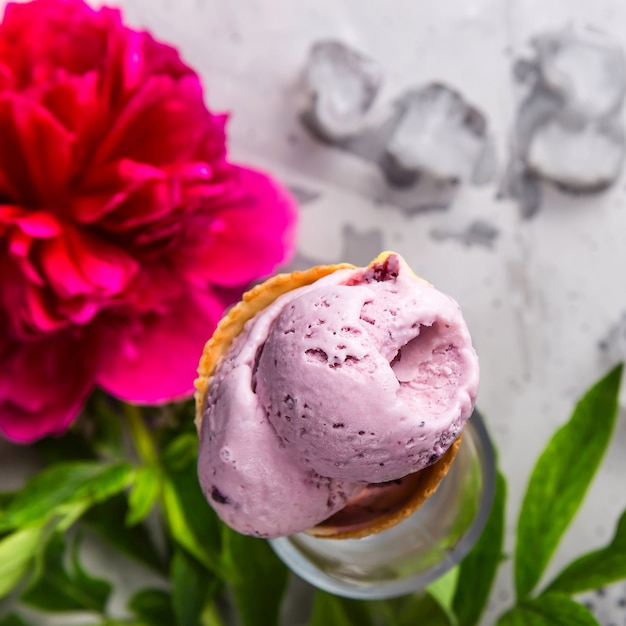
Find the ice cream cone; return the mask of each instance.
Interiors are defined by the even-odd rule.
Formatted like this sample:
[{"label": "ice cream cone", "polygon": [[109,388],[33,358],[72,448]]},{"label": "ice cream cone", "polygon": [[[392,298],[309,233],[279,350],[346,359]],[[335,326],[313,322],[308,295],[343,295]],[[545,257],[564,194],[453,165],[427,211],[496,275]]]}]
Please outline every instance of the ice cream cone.
[{"label": "ice cream cone", "polygon": [[195,381],[196,418],[195,422],[198,432],[202,418],[202,414],[210,379],[220,358],[227,352],[232,342],[241,332],[246,322],[252,318],[280,296],[294,289],[311,284],[323,277],[335,271],[343,269],[355,269],[352,264],[337,264],[335,265],[319,265],[303,271],[297,271],[275,275],[264,282],[255,286],[243,295],[241,300],[231,308],[219,322],[212,336],[205,344],[198,368],[198,377]]},{"label": "ice cream cone", "polygon": [[[341,510],[306,532],[316,537],[334,539],[354,539],[381,532],[399,523],[418,509],[436,490],[448,471],[459,449],[462,438],[460,434],[443,456],[438,461],[415,473],[393,482],[369,484]],[[226,313],[205,345],[198,369],[198,377],[195,382],[196,427],[200,433],[203,410],[211,378],[220,360],[227,352],[232,342],[242,331],[246,323],[280,296],[294,289],[311,284],[329,274],[342,269],[355,269],[355,265],[345,264],[319,265],[304,271],[279,274],[256,286],[244,294],[241,300]],[[381,263],[392,252],[382,252],[369,266]]]},{"label": "ice cream cone", "polygon": [[436,492],[442,480],[447,474],[461,444],[462,436],[460,434],[443,456],[435,463],[421,470],[399,480],[381,484],[370,484],[344,508],[316,526],[306,531],[310,535],[321,538],[344,539],[356,539],[381,532],[401,522],[421,507],[427,499]]}]

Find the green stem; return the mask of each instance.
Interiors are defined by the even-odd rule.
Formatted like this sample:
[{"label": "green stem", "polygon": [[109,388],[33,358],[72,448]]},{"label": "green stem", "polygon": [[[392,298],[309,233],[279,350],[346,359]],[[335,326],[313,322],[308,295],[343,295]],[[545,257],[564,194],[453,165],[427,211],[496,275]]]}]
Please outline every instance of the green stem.
[{"label": "green stem", "polygon": [[221,618],[218,610],[214,602],[212,601],[206,604],[201,615],[200,619],[202,626],[223,626],[223,622]]},{"label": "green stem", "polygon": [[136,451],[142,461],[149,466],[154,466],[158,465],[158,455],[155,447],[153,438],[146,426],[141,409],[138,406],[127,403],[123,403],[124,414],[127,422]]},{"label": "green stem", "polygon": [[387,600],[376,600],[369,603],[375,618],[380,618],[380,623],[391,625],[398,623],[395,613],[390,604]]},{"label": "green stem", "polygon": [[143,413],[140,407],[127,403],[122,403],[123,410],[130,432],[134,446],[141,461],[148,467],[155,468],[159,475],[159,490],[158,503],[163,510],[153,519],[152,532],[152,538],[161,556],[169,553],[170,534],[167,529],[167,503],[164,498],[164,492],[163,485],[164,477],[159,455],[156,446],[155,441],[145,422]]}]

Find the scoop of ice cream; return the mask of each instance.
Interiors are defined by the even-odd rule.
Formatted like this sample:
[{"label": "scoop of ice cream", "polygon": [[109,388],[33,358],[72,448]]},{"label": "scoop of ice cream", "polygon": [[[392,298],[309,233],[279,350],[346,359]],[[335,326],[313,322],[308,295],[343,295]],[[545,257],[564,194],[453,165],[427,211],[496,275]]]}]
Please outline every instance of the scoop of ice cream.
[{"label": "scoop of ice cream", "polygon": [[475,353],[457,303],[414,275],[398,256],[390,256],[382,267],[369,268],[351,276],[347,284],[314,286],[285,306],[273,324],[261,352],[255,377],[257,396],[278,436],[305,464],[321,475],[350,481],[383,482],[397,479],[435,462],[448,448],[473,410],[478,379]]},{"label": "scoop of ice cream", "polygon": [[227,524],[242,533],[266,537],[286,535],[312,526],[344,507],[348,499],[360,492],[364,486],[322,476],[300,461],[290,448],[278,437],[257,398],[253,381],[259,347],[263,345],[272,321],[279,311],[280,299],[249,323],[235,341],[212,377],[201,426],[198,465],[199,480],[208,501]]},{"label": "scoop of ice cream", "polygon": [[414,275],[399,255],[391,254],[367,268],[337,271],[311,285],[283,295],[249,321],[220,363],[210,381],[200,433],[199,476],[205,495],[225,522],[241,532],[271,537],[294,533],[314,526],[345,506],[365,485],[398,479],[437,461],[456,438],[473,409],[478,383],[478,362],[458,304]]}]

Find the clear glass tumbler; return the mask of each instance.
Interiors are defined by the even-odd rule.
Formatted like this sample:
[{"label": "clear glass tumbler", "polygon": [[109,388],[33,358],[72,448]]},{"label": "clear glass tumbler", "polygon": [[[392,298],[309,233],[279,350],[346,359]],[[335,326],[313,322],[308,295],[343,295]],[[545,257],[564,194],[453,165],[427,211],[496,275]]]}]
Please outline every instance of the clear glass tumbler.
[{"label": "clear glass tumbler", "polygon": [[461,445],[452,466],[436,492],[412,515],[400,523],[380,533],[359,539],[336,539],[318,538],[302,533],[271,540],[271,545],[280,558],[299,576],[314,586],[337,595],[360,599],[379,599],[401,595],[422,589],[461,561],[480,536],[490,512],[495,488],[495,462],[493,448],[481,416],[476,410],[464,429]]}]

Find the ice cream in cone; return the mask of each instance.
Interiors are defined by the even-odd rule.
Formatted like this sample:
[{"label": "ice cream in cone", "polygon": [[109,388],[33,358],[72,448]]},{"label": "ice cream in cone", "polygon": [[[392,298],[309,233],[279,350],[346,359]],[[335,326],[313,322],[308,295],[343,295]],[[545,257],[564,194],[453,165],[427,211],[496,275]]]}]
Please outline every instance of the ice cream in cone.
[{"label": "ice cream in cone", "polygon": [[385,251],[364,269],[347,264],[323,266],[276,276],[253,288],[225,315],[203,350],[196,383],[196,424],[200,437],[199,476],[205,495],[223,520],[238,531],[267,538],[304,531],[323,538],[357,538],[381,531],[405,519],[436,491],[460,448],[462,427],[472,412],[478,383],[477,359],[457,303],[414,275],[399,255]]}]

